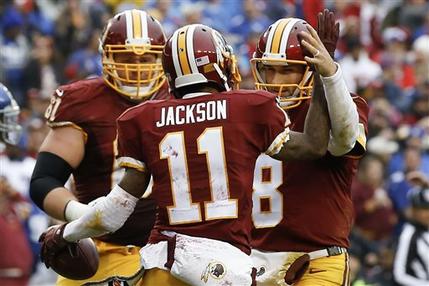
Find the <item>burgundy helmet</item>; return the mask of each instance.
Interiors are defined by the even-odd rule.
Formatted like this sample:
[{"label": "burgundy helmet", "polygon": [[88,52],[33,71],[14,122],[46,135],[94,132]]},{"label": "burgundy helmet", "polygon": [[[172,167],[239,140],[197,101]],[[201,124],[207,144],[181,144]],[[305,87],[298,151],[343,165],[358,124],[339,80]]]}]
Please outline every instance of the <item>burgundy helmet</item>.
[{"label": "burgundy helmet", "polygon": [[230,90],[232,86],[236,86],[241,80],[236,61],[232,48],[227,43],[222,35],[215,30],[207,26],[200,24],[194,24],[185,26],[175,31],[172,36],[168,39],[163,54],[163,68],[169,82],[170,89],[176,97],[181,98],[183,95],[178,94],[178,89],[194,85],[203,84],[214,87],[221,91],[225,91]]},{"label": "burgundy helmet", "polygon": [[[133,100],[139,101],[149,98],[162,86],[165,81],[165,77],[162,69],[161,58],[162,50],[165,46],[166,38],[161,25],[157,20],[144,11],[133,9],[119,13],[109,20],[102,34],[100,41],[100,49],[102,53],[102,57],[103,75],[106,83],[115,90]],[[114,59],[122,53],[129,53],[143,57],[147,54],[151,54],[155,56],[153,62],[140,62],[133,60],[124,60],[118,61]]]},{"label": "burgundy helmet", "polygon": [[[251,60],[251,68],[255,83],[257,89],[261,89],[268,90],[273,89],[277,91],[280,98],[280,104],[285,109],[296,107],[305,99],[310,98],[313,87],[313,74],[310,69],[310,67],[305,60],[303,54],[298,36],[300,31],[308,31],[306,26],[307,22],[301,19],[295,18],[283,18],[274,23],[264,32],[260,38],[255,51]],[[285,83],[281,84],[271,84],[266,82],[263,67],[276,65],[302,65],[306,67],[301,80],[298,84]],[[282,96],[282,92],[289,87],[295,87],[293,95],[289,97]]]}]

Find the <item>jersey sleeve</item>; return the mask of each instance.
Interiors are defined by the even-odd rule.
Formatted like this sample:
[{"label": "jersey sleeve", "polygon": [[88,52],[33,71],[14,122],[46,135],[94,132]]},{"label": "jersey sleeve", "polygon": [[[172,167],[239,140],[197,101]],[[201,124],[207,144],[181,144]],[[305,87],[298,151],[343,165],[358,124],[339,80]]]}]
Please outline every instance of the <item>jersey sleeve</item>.
[{"label": "jersey sleeve", "polygon": [[58,88],[51,97],[49,105],[45,112],[45,119],[47,120],[47,124],[52,128],[60,127],[69,126],[73,127],[81,131],[86,135],[84,128],[84,122],[85,124],[84,116],[82,116],[82,111],[87,107],[85,104],[85,100],[81,99],[85,96],[82,96],[86,91],[84,87],[74,87],[64,86]]},{"label": "jersey sleeve", "polygon": [[366,151],[366,145],[368,130],[368,117],[369,109],[368,105],[364,99],[359,96],[354,96],[353,99],[357,107],[359,118],[359,133],[354,148],[345,156],[359,158],[363,156]]},{"label": "jersey sleeve", "polygon": [[142,149],[141,146],[141,135],[140,128],[136,119],[135,114],[135,109],[131,108],[123,113],[117,120],[117,130],[118,162],[120,167],[127,168],[133,168],[139,171],[145,171],[146,167],[144,162]]},{"label": "jersey sleeve", "polygon": [[284,143],[289,140],[289,135],[290,131],[289,129],[290,121],[287,115],[284,110],[280,106],[277,97],[270,95],[261,108],[256,111],[258,115],[256,118],[262,119],[263,125],[262,127],[264,140],[262,145],[261,152],[271,156],[277,154],[281,149]]}]

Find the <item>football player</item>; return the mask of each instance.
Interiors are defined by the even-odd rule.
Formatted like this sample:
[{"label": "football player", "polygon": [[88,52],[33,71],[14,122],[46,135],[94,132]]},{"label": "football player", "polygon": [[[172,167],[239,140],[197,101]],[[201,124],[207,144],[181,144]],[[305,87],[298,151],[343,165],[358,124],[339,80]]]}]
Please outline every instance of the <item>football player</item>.
[{"label": "football player", "polygon": [[[159,101],[149,101],[127,110],[118,120],[118,141],[120,165],[126,168],[125,175],[106,197],[95,204],[91,212],[77,220],[48,230],[42,237],[43,244],[42,256],[52,263],[52,257],[69,241],[116,231],[133,211],[152,174],[153,184],[151,196],[158,202],[157,220],[148,242],[141,252],[142,265],[146,269],[142,285],[252,285],[252,263],[250,253],[253,172],[256,159],[261,151],[277,159],[286,160],[294,157],[294,152],[307,152],[309,159],[325,155],[329,137],[328,117],[323,92],[319,88],[313,97],[304,133],[290,132],[288,115],[278,106],[277,96],[265,91],[231,91],[231,87],[239,78],[232,50],[221,34],[207,26],[196,24],[179,28],[168,40],[163,55],[163,66],[175,99]],[[335,67],[325,65],[321,57],[313,62],[322,74]],[[140,218],[143,222],[146,218],[143,213]]]},{"label": "football player", "polygon": [[[128,108],[146,100],[169,98],[168,86],[162,68],[161,57],[166,38],[159,22],[145,11],[137,10],[128,10],[114,16],[108,22],[100,38],[100,49],[102,56],[103,76],[79,81],[59,87],[51,99],[51,103],[45,114],[48,124],[52,128],[41,146],[32,178],[30,194],[35,203],[48,214],[57,219],[71,221],[83,215],[89,208],[86,204],[98,198],[105,196],[121,176],[119,168],[115,162],[116,150],[116,118]],[[155,206],[152,200],[141,199],[127,223],[115,233],[100,237],[95,241],[100,257],[100,266],[98,272],[89,281],[73,281],[60,277],[56,285],[81,285],[86,283],[103,281],[104,284],[128,280],[129,285],[138,279],[141,271],[138,251],[146,242],[155,218]],[[63,186],[72,173],[76,189],[72,192]],[[145,220],[137,219],[143,215]]]},{"label": "football player", "polygon": [[368,109],[366,102],[359,96],[350,94],[345,83],[340,66],[332,60],[338,35],[338,26],[335,22],[333,13],[326,10],[318,15],[318,35],[313,28],[306,32],[307,23],[303,20],[295,18],[280,19],[269,27],[260,38],[252,60],[252,67],[257,89],[267,90],[279,95],[282,107],[286,110],[291,119],[291,130],[299,132],[304,129],[304,120],[309,110],[314,74],[311,60],[306,60],[296,47],[300,41],[306,48],[310,42],[318,50],[306,49],[317,57],[323,56],[327,65],[335,65],[334,73],[321,75],[330,118],[330,136],[327,153],[320,160],[282,162],[261,154],[256,163],[253,190],[253,210],[252,257],[257,268],[257,277],[258,285],[348,285],[348,257],[346,249],[349,245],[348,236],[352,225],[353,211],[350,189],[351,182],[357,168],[359,159],[365,151]]},{"label": "football player", "polygon": [[18,118],[20,110],[18,105],[10,92],[6,86],[1,83],[0,84],[0,141],[8,144],[15,145],[19,139],[19,136],[21,129],[20,125],[18,123]]}]

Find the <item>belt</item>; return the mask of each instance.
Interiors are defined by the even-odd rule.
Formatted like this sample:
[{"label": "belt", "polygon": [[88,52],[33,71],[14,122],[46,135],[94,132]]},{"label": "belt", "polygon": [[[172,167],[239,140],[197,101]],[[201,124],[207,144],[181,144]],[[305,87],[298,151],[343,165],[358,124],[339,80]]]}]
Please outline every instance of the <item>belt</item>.
[{"label": "belt", "polygon": [[318,259],[318,258],[334,256],[342,254],[347,252],[347,249],[342,247],[337,246],[333,246],[324,249],[311,252],[308,253],[309,257],[310,255],[310,260]]}]

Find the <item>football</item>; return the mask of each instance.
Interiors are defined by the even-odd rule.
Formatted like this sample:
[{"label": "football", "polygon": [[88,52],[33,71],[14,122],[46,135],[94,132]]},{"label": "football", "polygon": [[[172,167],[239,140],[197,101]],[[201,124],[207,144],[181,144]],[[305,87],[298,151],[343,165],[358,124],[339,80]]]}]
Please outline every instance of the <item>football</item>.
[{"label": "football", "polygon": [[60,252],[56,256],[51,266],[53,270],[62,276],[74,280],[80,280],[87,279],[91,277],[97,272],[99,264],[99,256],[96,247],[94,243],[91,238],[87,238],[79,241],[75,243],[71,243],[65,248]]}]

